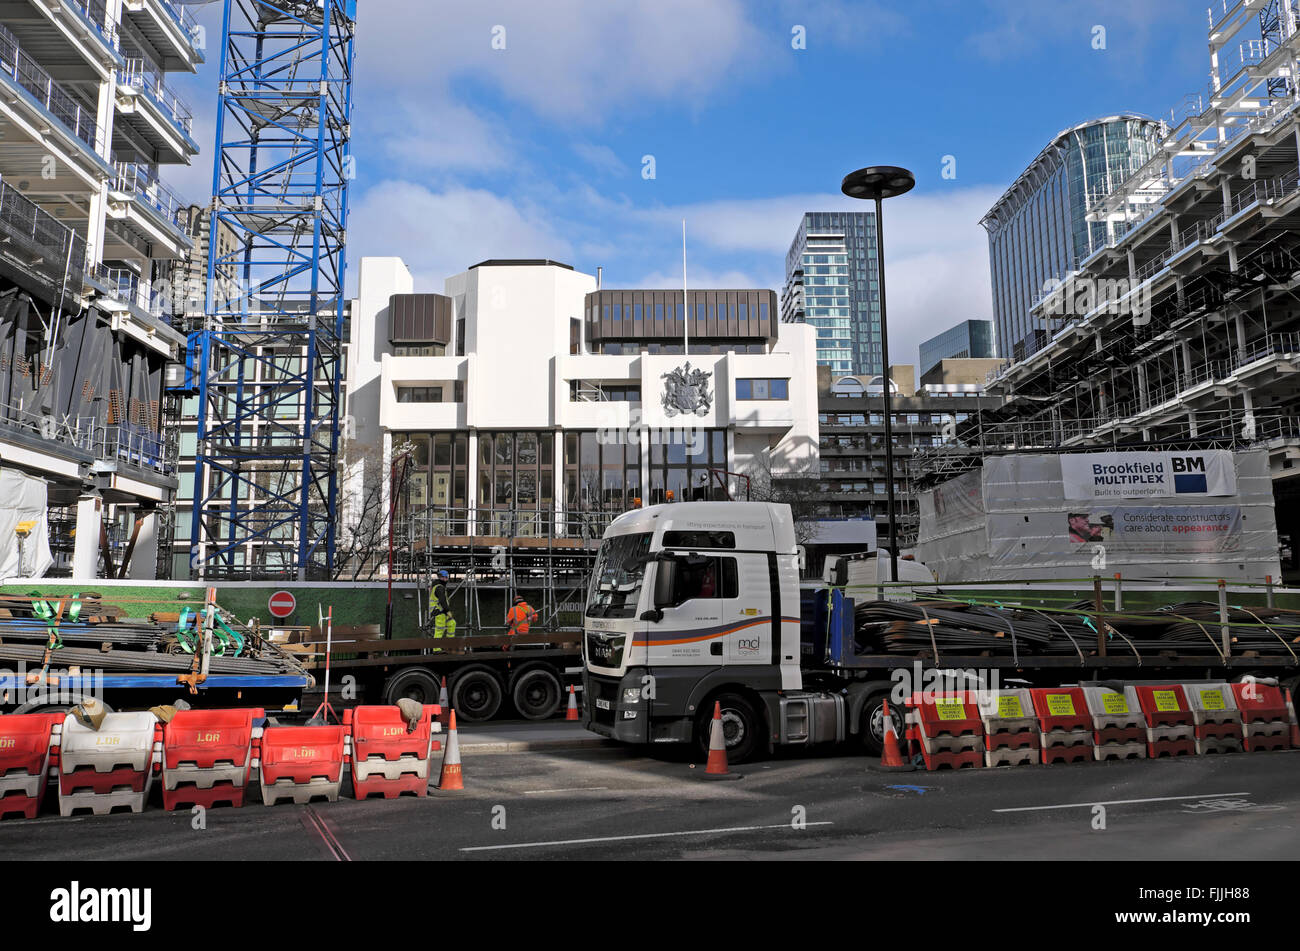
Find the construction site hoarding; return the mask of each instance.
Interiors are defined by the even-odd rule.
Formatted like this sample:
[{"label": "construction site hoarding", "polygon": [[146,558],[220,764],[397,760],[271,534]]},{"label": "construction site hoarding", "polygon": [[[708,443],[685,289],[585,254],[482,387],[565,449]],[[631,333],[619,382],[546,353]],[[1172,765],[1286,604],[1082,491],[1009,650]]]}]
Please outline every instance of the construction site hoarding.
[{"label": "construction site hoarding", "polygon": [[1279,556],[1271,479],[1266,451],[1124,452],[1061,454],[1014,454],[985,458],[983,466],[919,494],[920,520],[917,555],[945,583],[1085,578],[1118,573],[1130,578],[1180,578],[1201,577],[1260,582],[1268,575],[1279,577]]}]

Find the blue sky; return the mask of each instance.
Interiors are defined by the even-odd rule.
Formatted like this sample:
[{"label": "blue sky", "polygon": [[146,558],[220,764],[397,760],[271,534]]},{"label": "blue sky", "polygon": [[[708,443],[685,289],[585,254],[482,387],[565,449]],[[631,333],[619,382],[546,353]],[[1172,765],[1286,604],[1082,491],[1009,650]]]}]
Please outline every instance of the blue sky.
[{"label": "blue sky", "polygon": [[[892,361],[915,362],[918,341],[963,319],[990,317],[987,246],[979,218],[1058,130],[1087,119],[1128,110],[1157,117],[1208,83],[1206,0],[860,0],[658,0],[548,0],[541,2],[359,0],[350,261],[369,254],[404,257],[422,290],[442,290],[442,279],[488,257],[551,257],[591,273],[603,264],[606,286],[680,286],[680,221],[687,218],[691,286],[781,286],[785,254],[802,211],[856,206],[837,192],[842,174],[865,164],[900,164],[916,171],[918,188],[885,208]],[[184,198],[203,203],[210,189],[221,1],[195,9],[209,34],[208,63],[197,77],[177,77],[174,84],[196,111],[195,137],[206,150],[194,166],[167,176]],[[941,177],[945,155],[955,158],[956,178]],[[655,178],[641,176],[645,155],[654,156]],[[792,48],[795,27],[803,27],[807,48]],[[492,48],[496,27],[504,27],[505,49]],[[1093,49],[1098,27],[1104,28],[1104,49]]]}]

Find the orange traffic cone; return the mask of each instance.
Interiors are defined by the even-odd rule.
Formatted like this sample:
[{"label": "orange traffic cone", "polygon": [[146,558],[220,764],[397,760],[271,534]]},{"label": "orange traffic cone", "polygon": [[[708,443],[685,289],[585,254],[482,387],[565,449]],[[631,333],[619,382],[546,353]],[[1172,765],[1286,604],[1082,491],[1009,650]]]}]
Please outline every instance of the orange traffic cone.
[{"label": "orange traffic cone", "polygon": [[438,785],[439,791],[456,791],[464,789],[455,713],[451,710],[448,736]]},{"label": "orange traffic cone", "polygon": [[1289,688],[1286,691],[1287,706],[1290,718],[1290,741],[1292,749],[1300,749],[1300,722],[1298,722],[1291,692]]},{"label": "orange traffic cone", "polygon": [[912,771],[915,767],[903,758],[899,738],[894,726],[887,701],[882,701],[883,725],[884,732],[881,758],[879,764],[873,764],[874,768],[884,771]]},{"label": "orange traffic cone", "polygon": [[576,702],[575,687],[571,684],[569,687],[569,692],[568,705],[565,717],[566,721],[576,721],[580,720],[579,711]]},{"label": "orange traffic cone", "polygon": [[710,739],[706,767],[704,773],[705,779],[739,779],[741,774],[734,774],[729,771],[727,759],[725,737],[721,716],[720,702],[715,700],[715,707],[710,729]]},{"label": "orange traffic cone", "polygon": [[441,677],[441,683],[438,702],[440,709],[438,720],[444,731],[448,728],[449,703],[446,676]]}]

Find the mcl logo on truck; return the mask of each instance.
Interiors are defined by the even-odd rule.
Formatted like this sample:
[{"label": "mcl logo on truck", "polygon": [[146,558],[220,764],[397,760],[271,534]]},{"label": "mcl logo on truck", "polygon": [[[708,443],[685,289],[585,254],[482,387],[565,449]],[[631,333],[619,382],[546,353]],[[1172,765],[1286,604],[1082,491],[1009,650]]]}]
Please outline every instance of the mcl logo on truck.
[{"label": "mcl logo on truck", "polygon": [[1208,489],[1206,469],[1204,457],[1198,456],[1172,456],[1171,461],[1174,478],[1175,493],[1206,493]]}]

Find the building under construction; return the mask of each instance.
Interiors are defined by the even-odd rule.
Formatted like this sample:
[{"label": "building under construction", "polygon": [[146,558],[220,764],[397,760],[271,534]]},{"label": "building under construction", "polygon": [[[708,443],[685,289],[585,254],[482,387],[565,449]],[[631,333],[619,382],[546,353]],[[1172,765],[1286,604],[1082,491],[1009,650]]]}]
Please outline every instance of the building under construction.
[{"label": "building under construction", "polygon": [[1137,171],[1109,184],[1087,215],[1109,237],[1073,270],[1039,289],[1030,312],[1036,328],[1020,359],[1007,363],[989,379],[989,393],[1005,397],[1004,405],[959,428],[958,438],[917,460],[927,480],[936,481],[977,463],[984,454],[1012,450],[1158,446],[1267,447],[1285,566],[1300,568],[1300,296],[1300,93],[1296,81],[1300,42],[1300,7],[1294,0],[1215,3],[1209,15],[1210,87],[1189,96],[1170,113],[1155,156]]}]

